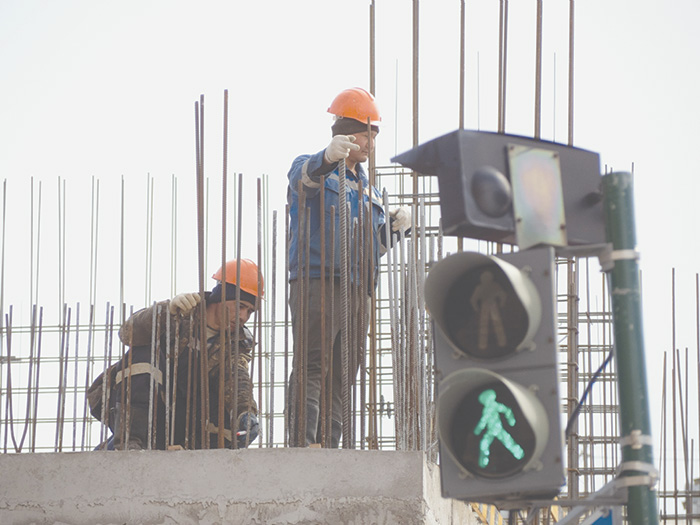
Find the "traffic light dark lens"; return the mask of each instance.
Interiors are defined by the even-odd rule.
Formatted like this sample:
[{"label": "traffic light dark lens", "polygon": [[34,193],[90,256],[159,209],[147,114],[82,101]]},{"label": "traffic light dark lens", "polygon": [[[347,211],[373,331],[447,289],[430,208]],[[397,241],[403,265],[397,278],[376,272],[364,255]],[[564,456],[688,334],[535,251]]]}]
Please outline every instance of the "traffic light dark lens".
[{"label": "traffic light dark lens", "polygon": [[465,469],[477,476],[489,478],[498,478],[510,476],[522,470],[534,454],[536,437],[511,391],[503,382],[493,382],[472,390],[466,395],[455,411],[451,432],[451,438],[456,458]]},{"label": "traffic light dark lens", "polygon": [[493,167],[487,166],[483,166],[475,171],[472,178],[471,187],[472,195],[476,204],[485,215],[495,218],[502,217],[508,213],[511,213],[512,205],[512,191],[510,183],[505,175]]},{"label": "traffic light dark lens", "polygon": [[498,266],[482,266],[472,269],[456,279],[445,300],[445,327],[448,335],[457,347],[465,353],[473,357],[486,359],[497,358],[514,353],[527,334],[529,318],[510,281]]}]

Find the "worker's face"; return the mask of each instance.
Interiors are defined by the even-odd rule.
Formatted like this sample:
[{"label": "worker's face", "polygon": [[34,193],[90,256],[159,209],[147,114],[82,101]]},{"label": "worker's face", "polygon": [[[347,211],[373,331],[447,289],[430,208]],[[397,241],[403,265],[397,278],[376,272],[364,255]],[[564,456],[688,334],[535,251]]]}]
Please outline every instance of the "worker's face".
[{"label": "worker's face", "polygon": [[361,163],[367,161],[371,152],[374,150],[377,132],[373,131],[371,133],[365,132],[354,133],[355,140],[355,144],[359,145],[360,149],[356,151],[355,150],[351,150],[348,157],[349,160],[355,163]]},{"label": "worker's face", "polygon": [[211,323],[212,328],[219,329],[220,327],[222,311],[224,304],[228,311],[228,316],[230,329],[233,331],[242,326],[247,322],[255,310],[255,305],[243,300],[239,301],[238,316],[236,319],[236,300],[231,300],[224,303],[218,303],[214,323]]}]

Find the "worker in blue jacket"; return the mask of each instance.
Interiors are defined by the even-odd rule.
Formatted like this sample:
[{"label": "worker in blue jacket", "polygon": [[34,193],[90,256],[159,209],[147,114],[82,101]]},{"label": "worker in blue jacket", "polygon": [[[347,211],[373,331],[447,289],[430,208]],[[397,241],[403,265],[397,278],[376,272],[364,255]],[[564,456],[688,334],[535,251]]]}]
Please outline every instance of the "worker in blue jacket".
[{"label": "worker in blue jacket", "polygon": [[[380,117],[375,98],[361,87],[343,90],[331,103],[328,112],[334,115],[331,140],[327,147],[313,155],[301,155],[294,160],[288,174],[290,306],[294,339],[294,360],[287,403],[288,433],[291,446],[305,446],[316,443],[335,448],[339,445],[343,429],[343,418],[348,419],[347,389],[349,380],[353,382],[364,354],[371,294],[375,287],[380,256],[385,253],[390,240],[387,235],[387,221],[379,191],[371,185],[362,163],[367,161],[374,148]],[[399,207],[388,214],[390,232],[404,232],[411,227],[411,215],[408,207]],[[343,355],[341,345],[341,324],[346,323],[350,349]],[[341,267],[346,263],[348,290],[343,291]],[[345,218],[340,203],[346,203]],[[322,389],[322,377],[328,379]]]}]

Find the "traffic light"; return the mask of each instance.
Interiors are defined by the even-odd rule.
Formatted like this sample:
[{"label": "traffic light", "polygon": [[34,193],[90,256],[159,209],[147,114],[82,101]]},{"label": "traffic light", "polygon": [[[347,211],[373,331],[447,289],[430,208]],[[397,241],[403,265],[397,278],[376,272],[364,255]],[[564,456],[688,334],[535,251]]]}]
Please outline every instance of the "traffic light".
[{"label": "traffic light", "polygon": [[599,245],[605,243],[604,212],[603,213],[599,154],[556,143],[518,136],[496,133],[458,130],[420,145],[391,159],[424,175],[438,175],[442,223],[444,234],[515,244],[524,250],[540,244],[555,246]]},{"label": "traffic light", "polygon": [[513,506],[534,499],[548,499],[557,495],[564,482],[562,435],[554,303],[554,250],[549,246],[495,256],[461,251],[442,260],[431,269],[425,284],[426,305],[432,317],[435,350],[437,405],[437,422],[440,450],[440,465],[443,497]]}]

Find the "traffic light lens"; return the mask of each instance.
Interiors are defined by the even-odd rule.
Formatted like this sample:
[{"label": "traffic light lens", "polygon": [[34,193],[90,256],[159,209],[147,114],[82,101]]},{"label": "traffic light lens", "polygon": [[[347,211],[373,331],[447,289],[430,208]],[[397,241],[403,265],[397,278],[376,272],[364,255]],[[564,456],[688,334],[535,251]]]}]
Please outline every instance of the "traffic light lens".
[{"label": "traffic light lens", "polygon": [[513,196],[510,183],[505,175],[496,169],[490,166],[482,166],[474,172],[472,179],[471,186],[472,197],[482,213],[493,218],[502,217],[511,211]]},{"label": "traffic light lens", "polygon": [[473,357],[485,359],[499,358],[514,353],[527,334],[529,323],[529,316],[513,287],[510,280],[498,266],[490,265],[475,268],[463,274],[455,280],[446,297],[444,311],[445,326],[447,333],[456,346],[465,353]]},{"label": "traffic light lens", "polygon": [[465,469],[475,475],[487,478],[498,478],[510,476],[522,470],[532,457],[535,449],[536,437],[519,404],[511,391],[504,383],[495,381],[471,390],[456,407],[451,430],[451,438],[456,458]]}]

